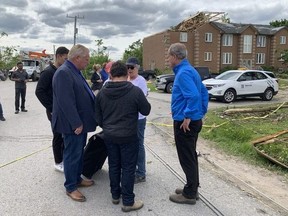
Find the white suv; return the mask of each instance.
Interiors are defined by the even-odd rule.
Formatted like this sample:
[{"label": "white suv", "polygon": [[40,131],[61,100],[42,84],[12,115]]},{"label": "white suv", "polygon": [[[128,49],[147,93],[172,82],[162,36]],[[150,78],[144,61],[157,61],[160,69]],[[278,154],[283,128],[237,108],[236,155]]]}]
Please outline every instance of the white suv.
[{"label": "white suv", "polygon": [[278,81],[276,78],[272,78],[270,74],[274,72],[269,71],[249,70],[229,70],[211,79],[204,80],[203,83],[206,87],[208,91],[210,99],[211,98],[221,99],[224,102],[229,103],[234,101],[238,97],[249,97],[260,96],[264,100],[268,101],[272,99],[274,95],[278,94]]}]

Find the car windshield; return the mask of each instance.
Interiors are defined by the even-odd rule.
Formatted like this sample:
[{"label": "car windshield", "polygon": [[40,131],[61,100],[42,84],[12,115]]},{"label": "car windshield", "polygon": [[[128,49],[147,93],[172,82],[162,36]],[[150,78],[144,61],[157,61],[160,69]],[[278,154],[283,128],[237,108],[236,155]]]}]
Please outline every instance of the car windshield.
[{"label": "car windshield", "polygon": [[23,66],[35,66],[35,61],[23,61],[22,64],[23,62]]},{"label": "car windshield", "polygon": [[274,73],[270,72],[264,72],[272,78],[276,78]]},{"label": "car windshield", "polygon": [[234,80],[238,78],[240,74],[241,76],[242,72],[232,71],[234,72],[225,72],[221,74],[216,77],[215,78],[215,79],[226,80]]}]

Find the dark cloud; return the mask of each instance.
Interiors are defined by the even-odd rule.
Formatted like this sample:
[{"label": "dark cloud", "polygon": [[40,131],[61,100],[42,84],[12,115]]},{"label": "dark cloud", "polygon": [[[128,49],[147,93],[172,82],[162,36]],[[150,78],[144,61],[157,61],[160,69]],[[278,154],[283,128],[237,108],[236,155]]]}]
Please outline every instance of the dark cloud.
[{"label": "dark cloud", "polygon": [[5,7],[10,7],[25,8],[27,5],[28,7],[28,0],[1,0],[1,5],[5,5]]},{"label": "dark cloud", "polygon": [[[160,0],[156,1],[146,0],[79,0],[75,1],[53,0],[46,1],[42,0],[0,0],[0,32],[3,31],[11,35],[16,34],[27,41],[30,39],[36,39],[55,44],[63,45],[65,44],[72,45],[74,40],[73,36],[74,32],[74,17],[79,15],[82,19],[77,19],[77,26],[78,30],[77,39],[77,43],[92,44],[97,39],[105,39],[105,41],[115,41],[116,45],[120,38],[130,44],[133,42],[131,38],[140,37],[145,37],[168,29],[200,11],[213,11],[226,12],[232,22],[245,23],[269,24],[270,21],[278,19],[278,20],[287,18],[287,5],[282,1],[255,0],[251,1],[244,0],[238,3],[229,4],[231,1],[222,0],[221,5],[214,0],[208,0],[204,2],[194,2],[193,4],[188,1]],[[111,53],[119,51],[119,48],[113,45],[108,47]]]},{"label": "dark cloud", "polygon": [[31,22],[27,17],[23,16],[15,16],[15,14],[4,12],[2,13],[0,13],[0,25],[1,31],[3,31],[7,33],[8,35],[10,34],[23,32],[27,30],[30,27],[31,23]]}]

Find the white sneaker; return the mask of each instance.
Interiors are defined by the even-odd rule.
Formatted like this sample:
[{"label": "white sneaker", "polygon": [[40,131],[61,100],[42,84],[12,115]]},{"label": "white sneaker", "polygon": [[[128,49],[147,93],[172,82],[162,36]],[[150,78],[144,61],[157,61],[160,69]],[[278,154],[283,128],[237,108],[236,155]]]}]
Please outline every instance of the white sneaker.
[{"label": "white sneaker", "polygon": [[60,172],[64,172],[64,166],[63,162],[62,162],[58,164],[54,164],[55,171],[56,170]]}]

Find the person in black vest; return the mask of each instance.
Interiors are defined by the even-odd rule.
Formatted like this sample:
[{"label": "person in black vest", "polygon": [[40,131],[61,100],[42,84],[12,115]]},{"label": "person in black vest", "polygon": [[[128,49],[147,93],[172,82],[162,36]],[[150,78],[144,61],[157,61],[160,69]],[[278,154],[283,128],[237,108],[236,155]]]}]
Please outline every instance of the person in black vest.
[{"label": "person in black vest", "polygon": [[[55,61],[52,65],[52,63],[42,71],[38,82],[36,88],[35,93],[38,99],[41,103],[46,109],[46,113],[49,121],[51,122],[52,118],[53,98],[52,80],[55,73],[57,69],[58,68],[62,65],[67,58],[67,57],[69,50],[65,47],[59,47],[56,51],[55,57]],[[54,159],[55,163],[54,166],[57,171],[64,172],[63,159],[63,150],[64,146],[63,141],[62,134],[57,132],[53,131],[53,137],[52,144]]]},{"label": "person in black vest", "polygon": [[25,109],[26,93],[26,83],[27,83],[29,78],[28,74],[23,68],[23,64],[22,62],[18,62],[17,65],[18,69],[12,74],[11,79],[13,81],[15,81],[15,114],[18,114],[19,112],[20,100],[20,95],[21,97],[21,110],[22,112],[26,112],[29,110]]}]

